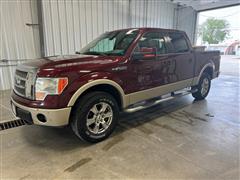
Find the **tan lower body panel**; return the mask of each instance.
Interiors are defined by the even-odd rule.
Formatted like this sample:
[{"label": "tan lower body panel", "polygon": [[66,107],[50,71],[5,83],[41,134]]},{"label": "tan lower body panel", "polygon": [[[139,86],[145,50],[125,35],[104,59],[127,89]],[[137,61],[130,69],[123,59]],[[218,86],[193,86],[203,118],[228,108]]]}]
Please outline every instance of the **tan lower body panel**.
[{"label": "tan lower body panel", "polygon": [[149,99],[156,97],[179,90],[184,88],[189,87],[193,85],[193,78],[181,81],[174,83],[169,84],[160,86],[158,87],[145,90],[133,93],[126,95],[126,98],[129,98],[129,105],[134,104],[141,101]]},{"label": "tan lower body panel", "polygon": [[[17,107],[21,109],[25,110],[31,113],[31,114],[33,121],[34,124],[48,126],[64,126],[68,124],[71,110],[71,107],[64,108],[60,109],[46,109],[32,108],[25,106],[19,104],[12,99],[11,98],[12,103]],[[37,118],[37,114],[43,114],[46,118],[47,121],[44,123],[38,120]]]},{"label": "tan lower body panel", "polygon": [[[25,106],[19,104],[13,100],[12,101],[12,102],[15,106],[27,111],[31,113],[32,118],[34,124],[49,126],[61,126],[68,125],[71,111],[71,107],[68,107],[60,109],[46,109],[32,108]],[[124,101],[123,106],[123,108],[127,108],[128,106],[136,103],[142,101],[146,100],[166,94],[174,91],[181,90],[181,89],[195,85],[198,83],[199,77],[195,77],[190,79],[189,79],[169,84],[137,92],[125,95],[122,97]],[[37,115],[38,114],[42,114],[46,117],[47,121],[47,122],[44,123],[38,120]],[[215,72],[213,79],[219,75],[219,72]]]}]

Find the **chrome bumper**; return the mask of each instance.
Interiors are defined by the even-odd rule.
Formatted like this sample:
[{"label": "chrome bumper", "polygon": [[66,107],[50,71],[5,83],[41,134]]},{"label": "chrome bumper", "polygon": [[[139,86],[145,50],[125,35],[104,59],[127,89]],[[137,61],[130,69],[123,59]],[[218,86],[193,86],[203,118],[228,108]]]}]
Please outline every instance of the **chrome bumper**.
[{"label": "chrome bumper", "polygon": [[[12,99],[11,100],[12,106],[12,110],[15,115],[18,116],[16,113],[16,108],[18,108],[30,113],[31,115],[32,120],[33,124],[48,126],[63,126],[68,125],[71,109],[70,107],[66,108],[58,109],[46,109],[32,108],[25,106],[19,104]],[[37,116],[40,115],[40,114],[44,116],[45,116],[46,122],[41,122]]]}]

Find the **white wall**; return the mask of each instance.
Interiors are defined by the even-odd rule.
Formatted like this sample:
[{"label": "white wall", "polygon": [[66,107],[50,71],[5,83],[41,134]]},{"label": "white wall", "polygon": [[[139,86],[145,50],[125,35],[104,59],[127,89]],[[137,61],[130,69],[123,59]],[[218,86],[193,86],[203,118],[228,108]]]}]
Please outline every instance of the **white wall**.
[{"label": "white wall", "polygon": [[42,1],[43,11],[45,43],[45,51],[47,55],[71,54],[80,49],[84,45],[103,32],[115,29],[128,27],[128,1],[124,0],[115,1],[101,0],[85,0],[75,1],[77,0],[69,1],[57,0],[51,1]]},{"label": "white wall", "polygon": [[[72,54],[93,39],[103,32],[121,28],[134,27],[149,27],[172,28],[178,28],[187,31],[193,40],[194,21],[193,17],[194,11],[186,8],[176,11],[177,5],[167,0],[78,0],[42,0],[43,26],[45,53],[47,55]],[[37,7],[37,0],[0,0],[0,86],[0,90],[7,89],[11,87],[16,64],[23,62],[26,59],[34,59],[40,57],[40,53],[39,26],[26,26],[26,23],[31,23],[38,24]],[[2,62],[1,59],[7,59],[9,62]]]},{"label": "white wall", "polygon": [[0,0],[0,90],[5,89],[10,89],[13,81],[13,75],[15,71],[16,64],[20,63],[26,59],[36,58],[40,57],[39,33],[38,30],[39,30],[37,26],[27,26],[26,23],[38,23],[37,12],[37,0],[13,0],[15,1]]},{"label": "white wall", "polygon": [[20,0],[8,1],[0,0],[0,10],[1,16],[0,20],[1,28],[1,48],[0,59],[16,59],[35,58],[40,56],[39,51],[39,39],[35,40],[38,38],[38,26],[27,26],[26,23],[38,23],[37,14],[37,5],[36,0]]},{"label": "white wall", "polygon": [[42,2],[43,7],[43,11],[45,43],[45,49],[46,55],[73,54],[89,42],[100,34],[106,31],[110,31],[116,29],[131,27],[151,27],[174,28],[174,8],[176,8],[175,4],[163,1],[135,0],[120,0],[116,1],[110,0],[87,0],[75,1],[52,0],[48,1],[46,0]]},{"label": "white wall", "polygon": [[186,32],[191,42],[193,43],[195,42],[196,34],[196,28],[197,12],[191,7],[179,7],[177,11],[177,29],[182,30]]},{"label": "white wall", "polygon": [[130,2],[130,16],[131,22],[130,26],[133,27],[149,27],[170,28],[175,28],[174,19],[174,9],[177,7],[176,4],[170,3],[166,1],[148,0],[142,0],[144,1],[138,0],[133,0],[131,1]]}]

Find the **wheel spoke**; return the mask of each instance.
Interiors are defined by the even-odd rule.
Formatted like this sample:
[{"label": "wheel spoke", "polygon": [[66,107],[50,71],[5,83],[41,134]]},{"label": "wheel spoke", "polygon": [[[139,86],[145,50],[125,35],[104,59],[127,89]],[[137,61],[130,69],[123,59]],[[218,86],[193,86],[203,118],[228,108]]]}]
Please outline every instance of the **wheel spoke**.
[{"label": "wheel spoke", "polygon": [[112,117],[112,112],[108,112],[104,114],[105,119],[106,118],[108,118]]},{"label": "wheel spoke", "polygon": [[109,105],[105,103],[101,103],[102,106],[100,112],[105,112],[108,106]]},{"label": "wheel spoke", "polygon": [[99,129],[99,124],[95,124],[95,128],[94,126],[93,131],[96,135],[98,133]]},{"label": "wheel spoke", "polygon": [[88,118],[87,121],[87,126],[89,126],[93,124],[94,122],[95,124],[95,114],[92,118]]},{"label": "wheel spoke", "polygon": [[204,95],[208,92],[209,86],[209,80],[205,78],[206,79],[203,79],[201,86],[201,94]]},{"label": "wheel spoke", "polygon": [[94,105],[91,109],[90,111],[94,113],[95,114],[96,114],[100,111],[98,110],[96,105]]},{"label": "wheel spoke", "polygon": [[104,130],[105,129],[108,127],[108,126],[106,122],[105,122],[101,123],[101,124]]}]

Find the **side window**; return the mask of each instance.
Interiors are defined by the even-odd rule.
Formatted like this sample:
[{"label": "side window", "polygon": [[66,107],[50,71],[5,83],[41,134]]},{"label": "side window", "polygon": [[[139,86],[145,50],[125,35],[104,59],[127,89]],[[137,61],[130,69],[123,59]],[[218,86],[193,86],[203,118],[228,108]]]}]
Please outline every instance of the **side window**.
[{"label": "side window", "polygon": [[185,52],[189,51],[189,48],[186,40],[184,36],[182,35],[184,34],[178,33],[169,33],[169,40],[173,47],[174,52],[178,53]]},{"label": "side window", "polygon": [[140,40],[139,41],[136,48],[135,47],[135,52],[156,52],[157,55],[163,54],[167,53],[167,50],[165,41],[164,36],[157,32],[150,32],[145,34],[144,34]]}]

